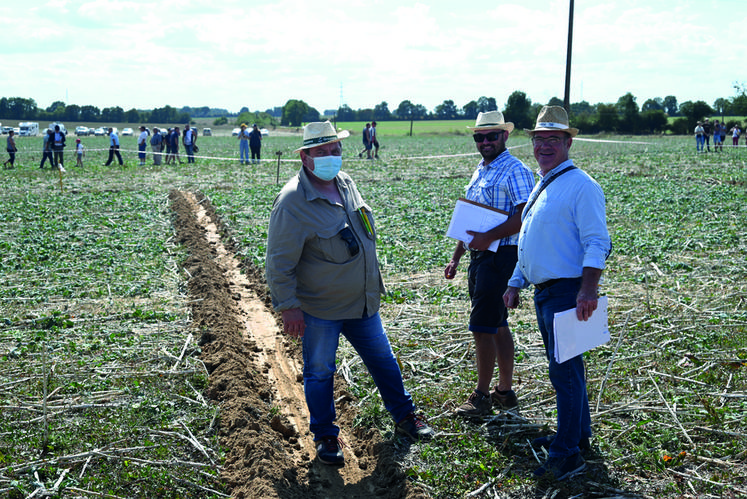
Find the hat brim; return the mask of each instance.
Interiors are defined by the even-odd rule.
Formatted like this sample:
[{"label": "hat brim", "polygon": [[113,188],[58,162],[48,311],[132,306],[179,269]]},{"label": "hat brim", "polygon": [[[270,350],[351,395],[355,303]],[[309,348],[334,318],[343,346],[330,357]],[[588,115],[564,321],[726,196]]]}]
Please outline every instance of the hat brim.
[{"label": "hat brim", "polygon": [[484,131],[493,130],[505,130],[511,133],[514,129],[514,123],[510,122],[507,122],[503,124],[489,125],[473,127],[467,126],[467,128],[473,132],[478,131],[486,130]]},{"label": "hat brim", "polygon": [[579,129],[571,127],[567,128],[538,127],[534,129],[525,129],[525,131],[531,135],[536,132],[545,131],[554,131],[563,132],[569,134],[573,138],[579,133]]},{"label": "hat brim", "polygon": [[343,130],[337,134],[336,138],[329,138],[329,140],[325,140],[318,143],[304,145],[293,151],[295,153],[303,150],[321,146],[323,145],[330,144],[342,141],[344,139],[348,138],[350,135],[349,131]]}]

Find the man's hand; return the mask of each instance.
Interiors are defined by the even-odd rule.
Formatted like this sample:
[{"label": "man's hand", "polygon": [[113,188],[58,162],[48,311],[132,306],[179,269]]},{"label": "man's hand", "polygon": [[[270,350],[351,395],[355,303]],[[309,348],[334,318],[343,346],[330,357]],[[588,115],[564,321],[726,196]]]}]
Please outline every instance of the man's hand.
[{"label": "man's hand", "polygon": [[507,308],[514,309],[519,306],[520,302],[519,288],[509,286],[503,295],[503,299],[504,303]]},{"label": "man's hand", "polygon": [[452,259],[447,265],[445,269],[444,274],[446,279],[452,279],[456,276],[458,264],[459,262]]},{"label": "man's hand", "polygon": [[586,321],[590,318],[597,307],[598,301],[596,290],[592,293],[585,292],[583,289],[577,294],[577,304],[576,311],[578,320],[582,321]]},{"label": "man's hand", "polygon": [[284,329],[284,332],[290,336],[296,338],[303,338],[305,329],[305,325],[303,313],[300,308],[292,308],[294,309],[289,309],[282,312],[282,317]]},{"label": "man's hand", "polygon": [[490,245],[495,239],[487,232],[477,232],[468,230],[466,233],[474,237],[468,244],[469,250],[482,251],[486,251]]}]

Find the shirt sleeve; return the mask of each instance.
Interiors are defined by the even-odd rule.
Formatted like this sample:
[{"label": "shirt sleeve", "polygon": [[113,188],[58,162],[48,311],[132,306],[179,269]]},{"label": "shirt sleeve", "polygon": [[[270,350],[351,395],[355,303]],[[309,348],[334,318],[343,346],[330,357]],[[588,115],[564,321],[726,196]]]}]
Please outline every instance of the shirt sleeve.
[{"label": "shirt sleeve", "polygon": [[515,174],[511,176],[509,183],[509,194],[513,205],[516,206],[527,202],[530,194],[534,188],[535,182],[533,173],[527,168],[522,168],[517,169]]},{"label": "shirt sleeve", "polygon": [[304,248],[304,233],[297,219],[285,209],[276,206],[271,213],[268,230],[266,268],[266,278],[270,289],[273,306],[278,312],[294,308],[300,308],[301,304],[296,295],[296,269]]},{"label": "shirt sleeve", "polygon": [[576,204],[576,222],[578,226],[579,236],[583,249],[583,267],[590,267],[600,269],[605,269],[605,262],[611,251],[611,242],[606,223],[606,215],[605,200],[602,188],[594,181],[593,183],[580,191]]},{"label": "shirt sleeve", "polygon": [[515,267],[512,275],[507,284],[510,287],[514,287],[522,289],[528,287],[530,283],[523,274],[518,263]]}]

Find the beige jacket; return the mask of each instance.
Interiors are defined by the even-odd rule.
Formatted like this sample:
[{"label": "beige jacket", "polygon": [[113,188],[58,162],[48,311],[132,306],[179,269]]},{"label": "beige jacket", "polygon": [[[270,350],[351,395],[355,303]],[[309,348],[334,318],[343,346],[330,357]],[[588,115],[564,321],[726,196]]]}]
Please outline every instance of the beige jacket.
[{"label": "beige jacket", "polygon": [[[384,287],[376,254],[374,221],[369,207],[365,204],[352,179],[342,171],[335,179],[343,204],[333,204],[312,185],[304,168],[285,185],[275,200],[270,217],[267,242],[266,276],[270,289],[274,308],[279,312],[297,307],[315,317],[326,320],[355,319],[370,316],[378,311]],[[355,239],[353,243],[346,242],[340,233],[346,228],[351,231]],[[369,232],[361,214],[361,208],[365,213],[373,230]]]}]

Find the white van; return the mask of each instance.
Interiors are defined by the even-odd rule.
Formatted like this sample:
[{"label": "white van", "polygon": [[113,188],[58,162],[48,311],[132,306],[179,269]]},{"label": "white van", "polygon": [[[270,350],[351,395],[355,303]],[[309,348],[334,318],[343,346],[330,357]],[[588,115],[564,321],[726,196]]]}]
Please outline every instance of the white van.
[{"label": "white van", "polygon": [[39,123],[33,122],[20,122],[19,125],[20,132],[19,135],[22,136],[34,136],[38,135],[39,131]]},{"label": "white van", "polygon": [[53,131],[55,130],[55,126],[59,126],[61,132],[62,132],[66,135],[67,135],[67,131],[64,124],[60,122],[54,122],[49,124],[48,129]]}]

